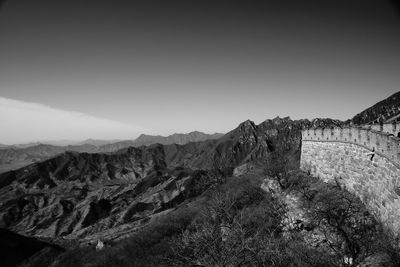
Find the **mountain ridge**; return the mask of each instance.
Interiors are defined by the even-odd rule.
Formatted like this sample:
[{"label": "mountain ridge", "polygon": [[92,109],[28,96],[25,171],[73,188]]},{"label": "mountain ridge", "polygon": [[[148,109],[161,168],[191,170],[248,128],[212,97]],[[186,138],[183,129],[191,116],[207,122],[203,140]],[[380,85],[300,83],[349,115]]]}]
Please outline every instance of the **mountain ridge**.
[{"label": "mountain ridge", "polygon": [[241,165],[259,161],[266,165],[274,151],[281,150],[299,160],[301,140],[301,131],[306,121],[293,121],[288,118],[276,118],[257,125],[250,121],[245,122],[219,139],[191,142],[183,145],[175,144],[154,144],[146,146],[124,148],[113,153],[91,153],[65,152],[53,158],[12,171],[0,174],[0,211],[0,225],[17,233],[58,239],[62,237],[75,239],[89,238],[121,229],[135,229],[137,223],[145,223],[145,218],[154,216],[181,202],[194,192],[193,185],[202,180],[198,176],[212,177],[215,172],[232,172],[234,168]]},{"label": "mountain ridge", "polygon": [[[299,165],[301,149],[301,134],[303,129],[346,125],[350,122],[330,119],[292,120],[288,117],[276,117],[257,124],[250,120],[246,120],[227,133],[217,138],[190,142],[190,136],[201,136],[196,132],[183,138],[178,134],[173,136],[178,143],[169,143],[171,139],[155,136],[141,135],[135,146],[130,146],[130,141],[108,148],[115,151],[99,152],[99,148],[93,145],[89,145],[81,150],[93,150],[94,152],[63,151],[54,156],[18,169],[0,174],[0,227],[21,235],[50,240],[65,247],[91,246],[99,240],[117,242],[139,231],[158,219],[168,214],[172,216],[177,209],[195,204],[205,197],[209,189],[227,177],[250,174],[250,179],[254,169],[264,175],[256,178],[265,179],[266,167],[276,164],[276,158],[288,160],[294,165]],[[39,145],[40,153],[49,155],[59,148],[55,146]],[[187,142],[181,145],[178,141]],[[9,153],[17,151],[11,149]],[[128,147],[117,148],[124,145]]]},{"label": "mountain ridge", "polygon": [[378,123],[378,120],[381,120],[383,122],[393,117],[400,115],[400,91],[391,95],[385,99],[378,102],[370,107],[355,115],[351,120],[353,123],[358,125],[372,123]]},{"label": "mountain ridge", "polygon": [[21,147],[9,146],[0,148],[0,173],[25,166],[37,162],[42,161],[61,153],[68,151],[72,151],[94,153],[105,153],[114,152],[125,147],[136,146],[150,145],[155,143],[168,144],[176,143],[183,144],[196,141],[205,141],[203,140],[218,138],[224,134],[211,134],[211,135],[196,131],[186,134],[176,134],[164,137],[162,136],[156,136],[144,135],[148,138],[145,140],[138,139],[132,140],[119,141],[115,143],[110,143],[99,145],[95,145],[102,143],[102,140],[98,140],[88,139],[89,145],[88,143],[64,146],[57,146],[49,144],[45,144],[39,143],[33,146]]}]

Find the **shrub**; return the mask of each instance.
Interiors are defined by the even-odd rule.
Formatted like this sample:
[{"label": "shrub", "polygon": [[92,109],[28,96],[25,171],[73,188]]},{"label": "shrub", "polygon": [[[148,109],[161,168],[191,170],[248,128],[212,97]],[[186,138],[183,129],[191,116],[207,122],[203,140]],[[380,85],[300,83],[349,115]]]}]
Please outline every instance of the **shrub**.
[{"label": "shrub", "polygon": [[[260,187],[245,179],[232,179],[219,189],[213,196],[199,218],[179,236],[174,237],[171,243],[172,254],[165,259],[165,265],[170,266],[322,266],[320,265],[333,266],[331,258],[314,249],[307,247],[298,240],[289,240],[281,236],[280,222],[285,211],[283,206],[269,194],[258,189]],[[227,185],[231,185],[228,190],[224,190]]]},{"label": "shrub", "polygon": [[277,181],[282,189],[287,189],[289,185],[288,181],[289,175],[298,169],[298,164],[297,160],[293,159],[290,155],[284,152],[279,151],[275,151],[271,156],[266,165],[265,171],[267,175],[271,177]]},{"label": "shrub", "polygon": [[[342,260],[344,256],[351,257],[355,263],[359,263],[366,257],[372,254],[383,251],[392,255],[396,254],[391,248],[389,239],[384,233],[382,225],[368,212],[365,206],[358,197],[344,189],[337,183],[326,183],[301,171],[290,173],[287,180],[287,187],[289,191],[299,193],[303,200],[303,204],[308,211],[313,224],[324,231],[328,245],[336,254],[336,258]],[[338,238],[333,237],[332,233],[338,237]]]},{"label": "shrub", "polygon": [[283,234],[281,222],[286,212],[286,207],[270,194],[260,188],[262,177],[249,175],[227,178],[214,171],[196,171],[190,184],[191,190],[186,193],[186,197],[200,196],[186,206],[182,204],[178,209],[155,220],[132,236],[120,242],[113,247],[109,247],[99,252],[92,249],[80,249],[71,251],[59,258],[57,266],[236,266],[344,266],[343,256],[352,256],[355,266],[368,256],[382,251],[397,259],[399,254],[390,245],[389,239],[383,232],[381,225],[373,219],[359,199],[347,191],[334,184],[327,184],[303,172],[284,167],[284,175],[279,174],[281,185],[287,191],[301,196],[304,208],[309,211],[312,226],[317,227],[325,236],[329,251],[307,243],[300,232],[295,231]]}]

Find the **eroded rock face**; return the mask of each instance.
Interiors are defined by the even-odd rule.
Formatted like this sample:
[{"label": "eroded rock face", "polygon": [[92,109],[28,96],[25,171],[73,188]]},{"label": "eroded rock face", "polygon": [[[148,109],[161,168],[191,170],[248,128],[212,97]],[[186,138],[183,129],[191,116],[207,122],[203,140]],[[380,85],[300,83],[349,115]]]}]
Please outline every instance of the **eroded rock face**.
[{"label": "eroded rock face", "polygon": [[98,221],[98,220],[109,216],[112,207],[111,202],[110,200],[104,199],[99,199],[101,200],[91,202],[89,206],[89,210],[82,222],[82,227],[86,227],[93,224]]},{"label": "eroded rock face", "polygon": [[183,146],[173,148],[170,146],[166,146],[166,154],[174,154],[170,164],[176,164],[176,159],[180,159],[179,163],[191,168],[212,169],[219,169],[234,168],[240,165],[250,162],[259,161],[265,164],[272,153],[276,151],[282,151],[293,154],[294,157],[300,159],[301,133],[301,129],[312,123],[306,120],[302,121],[293,121],[288,118],[277,118],[271,120],[267,120],[258,125],[251,121],[246,121],[242,123],[236,128],[219,139],[199,144],[190,144]]},{"label": "eroded rock face", "polygon": [[219,139],[181,145],[162,145],[158,144],[147,147],[130,147],[111,154],[96,154],[67,152],[48,160],[34,164],[18,170],[0,174],[0,226],[27,235],[63,239],[78,239],[90,242],[101,237],[116,239],[128,234],[143,226],[155,216],[166,213],[188,199],[201,193],[205,189],[195,183],[205,177],[210,178],[212,170],[230,170],[240,165],[249,166],[260,160],[264,162],[275,150],[284,150],[299,156],[301,136],[301,130],[304,126],[304,121],[293,122],[288,118],[276,118],[257,125],[250,121],[244,122],[236,129]]},{"label": "eroded rock face", "polygon": [[[37,186],[37,182],[27,184],[21,181],[26,181],[26,176],[22,175],[14,181],[0,189],[1,198],[5,200],[0,207],[0,226],[25,235],[64,240],[80,239],[84,242],[92,242],[103,235],[106,240],[120,238],[132,232],[146,224],[152,217],[167,212],[189,198],[197,194],[192,194],[194,187],[194,180],[199,178],[196,173],[188,169],[170,171],[162,169],[151,172],[145,177],[133,178],[129,180],[113,178],[106,183],[102,177],[98,180],[78,178],[72,181],[67,171],[61,176],[52,178],[56,186]],[[137,163],[141,169],[154,163],[149,162]],[[75,173],[77,170],[70,168],[69,172]],[[143,170],[135,170],[139,173]]]},{"label": "eroded rock face", "polygon": [[158,171],[166,169],[162,151],[158,147],[151,149],[128,149],[123,152],[110,155],[102,154],[83,154],[67,152],[55,158],[8,173],[0,175],[0,225],[20,233],[31,235],[50,237],[67,237],[80,230],[91,226],[112,215],[116,206],[125,200],[127,207],[133,197],[126,197],[126,191],[134,193],[135,187]]}]

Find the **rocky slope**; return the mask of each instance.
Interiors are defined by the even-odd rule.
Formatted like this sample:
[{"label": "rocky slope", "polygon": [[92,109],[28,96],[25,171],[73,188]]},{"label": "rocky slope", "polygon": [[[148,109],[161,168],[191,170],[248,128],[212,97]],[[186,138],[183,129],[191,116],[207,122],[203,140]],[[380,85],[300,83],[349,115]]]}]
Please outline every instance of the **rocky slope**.
[{"label": "rocky slope", "polygon": [[[16,232],[33,236],[50,238],[61,237],[71,239],[87,237],[86,241],[91,240],[90,236],[100,232],[112,239],[118,238],[141,226],[153,215],[165,211],[176,202],[182,201],[182,194],[187,192],[187,186],[196,175],[190,171],[179,170],[167,171],[162,145],[149,148],[130,148],[123,152],[110,155],[102,154],[83,154],[68,152],[49,160],[7,173],[0,176],[0,217],[0,226]],[[96,234],[95,239],[100,236]]]},{"label": "rocky slope", "polygon": [[352,122],[360,125],[369,123],[380,119],[380,118],[384,121],[392,117],[400,114],[400,91],[394,94],[372,106],[361,112],[352,118]]},{"label": "rocky slope", "polygon": [[66,240],[77,238],[83,242],[91,242],[102,236],[108,239],[118,239],[141,227],[153,217],[167,212],[178,204],[194,196],[193,192],[196,182],[206,177],[220,177],[222,170],[228,170],[245,163],[261,161],[264,165],[274,151],[282,151],[291,155],[298,160],[301,140],[301,129],[312,123],[307,121],[293,121],[288,118],[276,118],[257,125],[250,121],[244,122],[237,128],[217,140],[210,140],[182,145],[173,144],[169,145],[158,144],[147,146],[126,148],[110,154],[66,152],[46,161],[36,163],[18,170],[0,174],[0,226],[25,235],[55,238]]},{"label": "rocky slope", "polygon": [[[0,227],[27,236],[48,240],[66,248],[92,245],[100,239],[107,242],[115,242],[125,238],[187,205],[195,205],[204,198],[204,192],[223,181],[235,170],[236,174],[245,173],[254,166],[261,170],[272,162],[274,155],[290,157],[296,165],[300,160],[301,130],[310,127],[341,125],[342,122],[326,119],[292,121],[288,118],[277,118],[263,122],[258,125],[249,120],[242,123],[235,129],[218,139],[182,144],[156,144],[145,146],[124,148],[112,153],[90,153],[64,152],[52,158],[12,171],[0,174]],[[33,257],[31,261],[51,258],[53,251],[40,250],[37,257]],[[43,153],[47,152],[47,146],[43,146]],[[42,266],[38,264],[31,266]]]}]

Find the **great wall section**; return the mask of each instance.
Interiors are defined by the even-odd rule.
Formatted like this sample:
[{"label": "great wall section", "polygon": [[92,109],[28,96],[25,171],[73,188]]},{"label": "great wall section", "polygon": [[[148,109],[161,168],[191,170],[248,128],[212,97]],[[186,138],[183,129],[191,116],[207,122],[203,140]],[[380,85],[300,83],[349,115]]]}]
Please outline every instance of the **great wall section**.
[{"label": "great wall section", "polygon": [[400,125],[390,124],[386,125],[374,125],[367,128],[354,126],[342,128],[306,129],[302,131],[301,169],[308,171],[314,176],[328,182],[337,182],[358,196],[368,208],[384,225],[395,237],[400,237],[400,138],[397,137]]}]

